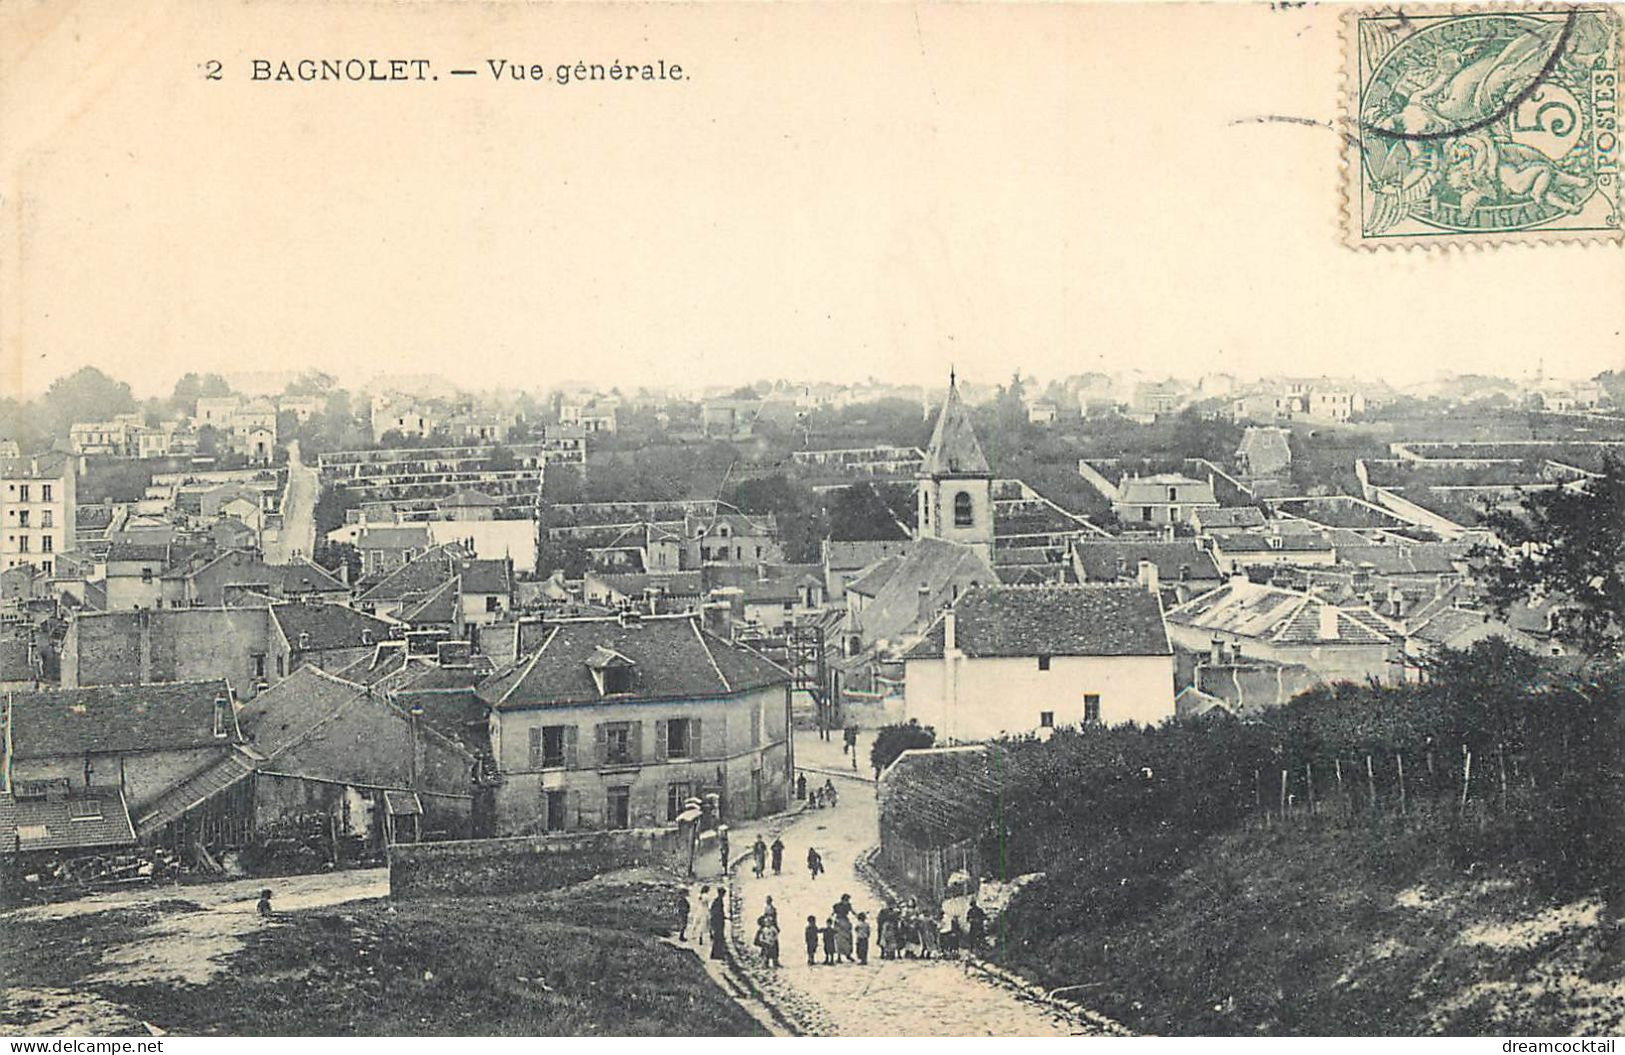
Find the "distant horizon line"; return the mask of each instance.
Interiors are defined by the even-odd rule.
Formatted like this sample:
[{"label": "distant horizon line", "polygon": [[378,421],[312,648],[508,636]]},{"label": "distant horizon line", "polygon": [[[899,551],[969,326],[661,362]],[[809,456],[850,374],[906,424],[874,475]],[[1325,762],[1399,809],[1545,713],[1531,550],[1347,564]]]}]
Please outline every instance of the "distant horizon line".
[{"label": "distant horizon line", "polygon": [[[141,386],[112,369],[88,364],[60,374],[33,391],[5,394],[26,403],[41,398],[52,384],[89,367],[115,381],[129,385],[137,399],[165,399],[184,375],[219,376],[238,394],[261,396],[282,394],[288,384],[307,374],[318,373],[333,377],[337,388],[352,392],[377,392],[396,382],[411,385],[443,385],[446,392],[478,396],[494,394],[545,396],[573,390],[632,393],[645,392],[702,397],[717,390],[759,386],[848,388],[866,386],[922,389],[926,393],[946,391],[950,367],[945,365],[940,379],[930,382],[894,377],[867,376],[840,381],[827,378],[758,377],[750,380],[679,383],[595,381],[584,378],[563,378],[530,385],[492,383],[484,387],[473,387],[443,374],[414,371],[376,371],[364,379],[313,366],[282,370],[187,369],[155,387]],[[1088,376],[1104,376],[1119,382],[1130,378],[1148,383],[1171,381],[1197,387],[1205,379],[1226,378],[1241,386],[1276,382],[1327,381],[1386,387],[1398,392],[1465,379],[1481,379],[1515,385],[1588,383],[1609,370],[1578,376],[1543,376],[1533,371],[1520,377],[1485,371],[1441,371],[1429,378],[1401,382],[1351,373],[1245,373],[1223,370],[1208,370],[1197,373],[1147,370],[1132,367],[1116,370],[1084,369],[1055,376],[1019,371],[1023,382],[1042,387]],[[987,378],[954,368],[960,386],[988,388],[1006,385],[1018,368]]]}]

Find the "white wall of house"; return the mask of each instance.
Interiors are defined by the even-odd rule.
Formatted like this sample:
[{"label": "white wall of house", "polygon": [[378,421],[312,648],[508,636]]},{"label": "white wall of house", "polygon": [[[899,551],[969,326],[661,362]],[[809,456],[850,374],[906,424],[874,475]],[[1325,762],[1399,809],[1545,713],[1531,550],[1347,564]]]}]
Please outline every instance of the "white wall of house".
[{"label": "white wall of house", "polygon": [[1004,734],[1037,733],[1043,728],[1043,714],[1052,713],[1054,726],[1076,725],[1085,719],[1085,695],[1100,695],[1100,720],[1107,725],[1125,722],[1155,723],[1174,714],[1174,657],[1170,656],[1050,657],[1048,670],[1040,669],[1040,657],[958,658],[956,684],[951,692],[943,658],[906,661],[904,699],[906,716],[936,728],[939,737],[963,741],[989,739]]},{"label": "white wall of house", "polygon": [[515,573],[530,574],[536,571],[537,522],[530,519],[508,520],[453,520],[424,522],[435,545],[472,540],[475,556],[481,559],[512,558]]},{"label": "white wall of house", "polygon": [[1185,626],[1170,620],[1168,626],[1170,640],[1178,647],[1195,652],[1207,652],[1215,638],[1232,647],[1239,645],[1248,657],[1306,666],[1326,682],[1345,680],[1362,682],[1371,676],[1390,683],[1401,676],[1402,668],[1396,666],[1398,651],[1385,644],[1279,644],[1252,637],[1198,627]]}]

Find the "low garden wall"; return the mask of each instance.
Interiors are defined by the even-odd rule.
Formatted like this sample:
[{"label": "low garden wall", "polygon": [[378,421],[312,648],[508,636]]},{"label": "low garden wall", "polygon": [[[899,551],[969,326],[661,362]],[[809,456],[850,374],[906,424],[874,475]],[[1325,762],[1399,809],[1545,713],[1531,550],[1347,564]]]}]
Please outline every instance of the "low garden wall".
[{"label": "low garden wall", "polygon": [[687,867],[686,832],[678,827],[576,833],[395,845],[389,852],[390,886],[393,897],[417,897],[496,894],[556,888],[587,879],[604,872],[639,865]]}]

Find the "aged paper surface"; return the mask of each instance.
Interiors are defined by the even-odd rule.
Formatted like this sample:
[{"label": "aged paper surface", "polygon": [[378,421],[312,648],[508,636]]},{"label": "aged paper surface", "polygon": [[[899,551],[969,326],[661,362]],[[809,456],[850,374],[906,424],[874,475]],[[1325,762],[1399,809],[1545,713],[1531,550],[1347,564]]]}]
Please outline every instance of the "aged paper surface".
[{"label": "aged paper surface", "polygon": [[[1576,702],[1618,701],[1618,569],[1604,531],[1577,530],[1605,559],[1562,585],[1604,611],[1587,625],[1544,587],[1496,609],[1477,547],[1528,557],[1614,494],[1625,437],[1625,248],[1620,245],[1618,6],[1233,3],[407,3],[384,0],[14,0],[0,4],[0,842],[0,1034],[261,1035],[1614,1035],[1620,1033],[1617,719]],[[1560,498],[1537,538],[1495,520],[1534,494]],[[1502,697],[1580,720],[1532,726]]]}]

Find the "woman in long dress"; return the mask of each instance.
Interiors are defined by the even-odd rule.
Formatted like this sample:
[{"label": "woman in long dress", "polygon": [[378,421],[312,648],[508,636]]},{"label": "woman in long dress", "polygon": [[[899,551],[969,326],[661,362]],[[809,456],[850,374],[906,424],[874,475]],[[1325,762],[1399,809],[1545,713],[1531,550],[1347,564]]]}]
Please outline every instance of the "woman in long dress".
[{"label": "woman in long dress", "polygon": [[710,954],[710,958],[718,960],[726,959],[727,924],[726,920],[725,891],[719,887],[716,897],[711,906],[710,923],[712,948]]},{"label": "woman in long dress", "polygon": [[854,936],[852,919],[848,913],[841,910],[837,905],[831,917],[835,931],[835,951],[837,961],[845,960],[849,962],[854,960]]}]

